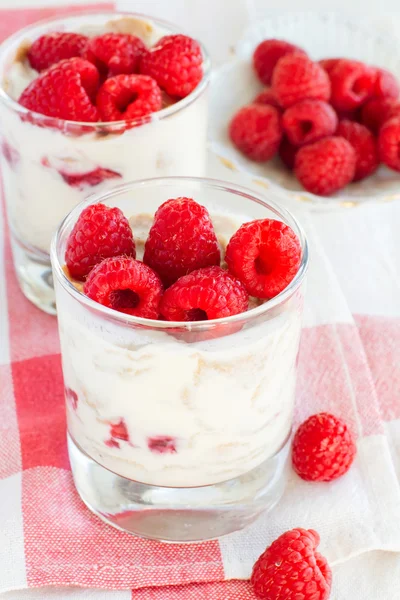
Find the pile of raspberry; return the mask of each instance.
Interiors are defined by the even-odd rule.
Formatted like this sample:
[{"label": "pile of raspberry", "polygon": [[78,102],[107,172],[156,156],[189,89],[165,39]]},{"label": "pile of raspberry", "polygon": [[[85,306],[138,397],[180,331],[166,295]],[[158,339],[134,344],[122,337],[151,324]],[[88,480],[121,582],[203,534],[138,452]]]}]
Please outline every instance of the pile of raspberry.
[{"label": "pile of raspberry", "polygon": [[266,39],[257,46],[253,55],[253,65],[260,82],[266,86],[251,103],[241,108],[234,116],[229,125],[230,138],[236,147],[251,160],[264,163],[277,154],[306,190],[317,195],[326,196],[333,194],[353,181],[359,181],[373,174],[381,163],[400,173],[400,116],[399,85],[393,74],[386,70],[370,66],[359,61],[342,58],[323,59],[317,62],[312,61],[303,49],[282,40]]},{"label": "pile of raspberry", "polygon": [[69,32],[53,32],[42,36],[33,42],[27,54],[27,61],[39,74],[22,93],[18,102],[27,109],[50,117],[79,122],[104,122],[125,120],[129,121],[146,120],[146,116],[182,99],[192,92],[203,78],[203,58],[201,48],[197,41],[184,35],[165,35],[149,49],[138,36],[121,33],[108,33],[90,38],[82,34]]},{"label": "pile of raspberry", "polygon": [[301,262],[301,244],[291,228],[282,222],[270,218],[244,223],[231,238],[224,253],[221,249],[208,210],[191,198],[181,197],[165,201],[157,210],[145,244],[143,260],[136,260],[136,246],[132,229],[128,220],[119,208],[107,206],[101,203],[88,206],[80,215],[67,241],[65,260],[69,278],[83,282],[83,293],[102,305],[123,313],[143,318],[185,322],[220,319],[248,311],[250,296],[265,301],[281,293],[294,278]]}]

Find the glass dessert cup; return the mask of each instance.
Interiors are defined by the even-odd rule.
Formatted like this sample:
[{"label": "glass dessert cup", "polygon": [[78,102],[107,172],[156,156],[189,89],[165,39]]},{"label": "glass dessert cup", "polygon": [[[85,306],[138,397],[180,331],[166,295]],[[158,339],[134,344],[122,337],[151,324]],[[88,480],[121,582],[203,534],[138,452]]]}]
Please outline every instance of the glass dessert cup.
[{"label": "glass dessert cup", "polygon": [[2,136],[0,157],[5,198],[10,226],[14,263],[20,286],[25,295],[42,310],[55,315],[54,292],[49,253],[51,238],[59,224],[69,211],[92,192],[103,192],[119,183],[149,177],[180,175],[200,176],[204,174],[206,154],[207,110],[207,94],[211,65],[203,47],[203,79],[193,92],[183,99],[147,116],[144,120],[124,121],[105,123],[82,123],[56,119],[28,111],[14,100],[36,73],[19,61],[31,42],[46,33],[53,31],[77,31],[91,36],[110,31],[138,34],[149,46],[164,34],[181,32],[168,23],[141,15],[117,12],[101,13],[93,11],[68,17],[43,21],[23,29],[4,42],[0,48],[0,123]]},{"label": "glass dessert cup", "polygon": [[[52,242],[51,255],[57,302],[68,422],[68,448],[75,485],[84,503],[104,521],[122,530],[145,537],[170,542],[189,542],[215,538],[243,528],[278,502],[284,490],[295,394],[296,365],[301,327],[305,272],[308,261],[307,243],[301,228],[290,214],[261,195],[235,185],[215,180],[185,177],[170,177],[133,182],[92,197],[75,208],[62,223]],[[244,313],[222,319],[186,323],[151,320],[131,316],[107,308],[89,299],[66,275],[64,260],[67,239],[81,211],[90,204],[101,202],[109,206],[118,206],[131,221],[140,259],[154,212],[166,199],[187,195],[208,208],[222,249],[242,222],[262,218],[277,218],[292,227],[301,242],[302,260],[296,276],[287,288],[275,298]]]}]

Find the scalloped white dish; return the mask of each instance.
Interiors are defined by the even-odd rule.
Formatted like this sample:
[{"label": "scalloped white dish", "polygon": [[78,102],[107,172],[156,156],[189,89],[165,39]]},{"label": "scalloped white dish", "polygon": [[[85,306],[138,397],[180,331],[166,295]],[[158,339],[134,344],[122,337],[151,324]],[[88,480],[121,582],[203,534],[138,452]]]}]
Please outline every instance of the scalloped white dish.
[{"label": "scalloped white dish", "polygon": [[209,136],[212,151],[229,167],[246,173],[271,190],[279,198],[307,203],[319,209],[331,209],[335,207],[352,207],[365,202],[385,202],[400,199],[400,174],[381,165],[374,175],[360,182],[353,183],[331,197],[321,197],[305,191],[293,175],[285,168],[277,157],[263,164],[250,161],[233,146],[227,132],[228,123],[236,111],[242,106],[250,102],[263,87],[256,77],[252,65],[252,55],[255,48],[263,39],[270,38],[284,39],[303,47],[314,60],[340,56],[361,60],[373,65],[388,69],[400,80],[400,43],[361,27],[352,21],[333,14],[298,13],[276,16],[256,24],[247,30],[235,49],[235,59],[216,70],[213,75],[211,89],[211,108]]}]

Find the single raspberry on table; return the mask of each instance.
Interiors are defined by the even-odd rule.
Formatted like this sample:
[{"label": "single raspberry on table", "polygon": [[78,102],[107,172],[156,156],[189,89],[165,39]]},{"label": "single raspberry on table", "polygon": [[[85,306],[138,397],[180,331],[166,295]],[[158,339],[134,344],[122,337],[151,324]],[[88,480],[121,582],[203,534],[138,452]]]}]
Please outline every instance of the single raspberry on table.
[{"label": "single raspberry on table", "polygon": [[295,157],[299,147],[292,145],[289,140],[285,137],[283,137],[282,141],[279,147],[278,153],[280,158],[286,167],[291,171],[294,169],[295,161]]},{"label": "single raspberry on table", "polygon": [[70,58],[57,63],[39,75],[22,93],[19,99],[19,103],[29,110],[37,112],[50,117],[74,121],[89,122],[95,122],[99,120],[99,113],[93,102],[98,89],[99,75],[95,66],[82,58]]},{"label": "single raspberry on table", "polygon": [[102,85],[97,96],[97,107],[103,121],[114,121],[136,119],[157,111],[162,108],[162,98],[161,91],[155,80],[150,77],[142,75],[117,75],[106,80]]},{"label": "single raspberry on table", "polygon": [[182,276],[201,268],[220,264],[220,251],[216,235],[207,209],[190,198],[181,197],[164,202],[155,213],[153,223],[146,241],[143,261],[158,273],[165,286],[169,286]]},{"label": "single raspberry on table", "polygon": [[378,146],[380,158],[383,163],[390,168],[396,171],[400,171],[400,117],[394,117],[385,122],[380,129],[378,140]]},{"label": "single raspberry on table", "polygon": [[347,120],[340,121],[337,131],[337,135],[342,137],[348,141],[354,149],[356,154],[356,166],[353,181],[358,181],[367,177],[376,171],[380,163],[376,140],[368,128],[361,124]]},{"label": "single raspberry on table", "polygon": [[140,72],[145,75],[149,75],[155,79],[160,87],[173,97],[181,98],[185,97],[191,93],[201,81],[203,74],[203,57],[200,44],[195,40],[185,35],[178,34],[163,36],[142,58],[140,65]]},{"label": "single raspberry on table", "polygon": [[329,74],[336,66],[339,61],[344,59],[338,58],[330,58],[328,59],[322,59],[318,61],[318,64]]},{"label": "single raspberry on table", "polygon": [[280,111],[282,110],[279,103],[274,94],[271,87],[266,87],[255,97],[252,103],[255,104],[263,104],[270,105],[276,108]]},{"label": "single raspberry on table", "polygon": [[141,39],[133,35],[121,33],[107,33],[91,38],[88,42],[83,52],[83,57],[95,65],[103,77],[110,77],[116,75],[138,73],[141,58],[147,52],[147,48]]},{"label": "single raspberry on table", "polygon": [[331,106],[325,102],[320,100],[303,100],[287,109],[284,113],[282,119],[282,123],[283,129],[289,141],[295,146],[299,146],[313,142],[323,137],[330,136],[335,133],[338,123],[337,115]]},{"label": "single raspberry on table", "polygon": [[212,266],[194,271],[187,275],[182,277],[166,290],[161,302],[160,311],[163,317],[169,321],[201,321],[228,317],[247,311],[249,298],[245,288],[240,281],[218,266]]},{"label": "single raspberry on table", "polygon": [[298,429],[294,436],[292,450],[292,461],[294,469],[301,478],[307,481],[329,482],[342,476],[348,471],[354,460],[356,453],[356,445],[352,434],[343,420],[338,418],[331,414],[323,412],[309,417]]},{"label": "single raspberry on table", "polygon": [[324,138],[323,139],[306,146],[301,147],[296,155],[295,164],[295,175],[305,189],[315,194],[324,196],[332,194],[344,187],[353,180],[356,166],[356,154],[354,149],[348,141],[341,137],[335,136]]},{"label": "single raspberry on table", "polygon": [[361,109],[361,119],[363,124],[369,128],[372,132],[377,134],[382,124],[393,117],[400,117],[400,102],[390,98],[377,98],[368,101]]},{"label": "single raspberry on table", "polygon": [[89,40],[85,35],[71,32],[53,32],[41,36],[32,43],[27,56],[30,64],[32,68],[40,72],[48,68],[54,64],[62,60],[81,56]]},{"label": "single raspberry on table", "polygon": [[244,154],[252,160],[259,162],[264,162],[268,160],[277,152],[282,136],[282,129],[278,110],[270,105],[252,104],[243,107],[234,115],[229,125],[229,134],[232,141],[237,148]]},{"label": "single raspberry on table", "polygon": [[282,292],[294,278],[298,270],[301,260],[301,247],[299,239],[291,228],[280,221],[269,219],[265,219],[244,223],[232,237],[227,245],[225,260],[228,266],[229,271],[243,283],[249,295],[257,297],[270,299]]},{"label": "single raspberry on table", "polygon": [[326,72],[319,64],[314,62],[303,54],[289,54],[280,59],[275,68],[272,79],[272,85],[273,91],[279,103],[285,108],[305,99],[314,99],[328,101],[330,97],[331,90],[329,78]]},{"label": "single raspberry on table", "polygon": [[400,89],[399,84],[395,76],[390,72],[385,69],[376,69],[376,76],[374,88],[373,93],[374,97],[379,98],[398,99],[400,93]]},{"label": "single raspberry on table", "polygon": [[88,297],[104,306],[129,315],[150,319],[158,319],[159,313],[159,306],[163,289],[161,281],[156,273],[145,264],[128,256],[116,256],[105,259],[94,267],[89,274],[84,286],[84,292]]},{"label": "single raspberry on table", "polygon": [[254,68],[260,81],[268,86],[271,82],[274,69],[279,59],[288,54],[296,52],[306,55],[305,51],[295,45],[283,40],[273,39],[268,39],[261,42],[256,48],[253,54],[253,62]]},{"label": "single raspberry on table", "polygon": [[120,209],[116,207],[112,208],[100,203],[89,206],[82,211],[69,236],[66,247],[65,260],[70,274],[74,279],[83,280],[94,267],[105,258],[124,254],[134,258],[136,254],[135,245],[131,228],[128,221]]},{"label": "single raspberry on table", "polygon": [[329,73],[331,82],[331,105],[338,111],[352,111],[358,108],[370,98],[373,96],[376,76],[375,70],[359,61],[342,59],[336,65]]},{"label": "single raspberry on table", "polygon": [[283,534],[272,543],[257,560],[253,568],[251,579],[251,584],[256,596],[261,600],[327,600],[330,594],[332,579],[332,573],[326,559],[316,550],[320,542],[320,537],[316,531],[297,528]]}]

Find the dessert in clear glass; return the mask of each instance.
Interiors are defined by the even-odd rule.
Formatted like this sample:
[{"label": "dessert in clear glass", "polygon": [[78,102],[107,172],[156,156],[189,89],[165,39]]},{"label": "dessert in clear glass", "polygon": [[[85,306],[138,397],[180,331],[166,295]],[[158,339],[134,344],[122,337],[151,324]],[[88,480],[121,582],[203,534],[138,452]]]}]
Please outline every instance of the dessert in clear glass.
[{"label": "dessert in clear glass", "polygon": [[[307,241],[297,221],[285,210],[259,194],[232,184],[203,178],[171,177],[133,182],[92,197],[74,209],[63,222],[53,240],[51,252],[57,304],[68,421],[68,447],[74,480],[81,498],[94,513],[113,526],[138,535],[166,541],[192,541],[214,538],[243,528],[279,501],[284,487],[295,394],[296,369],[303,308],[304,278],[308,261]],[[220,252],[213,266],[203,267],[166,284],[158,309],[149,319],[133,314],[139,305],[131,294],[139,289],[123,285],[119,278],[106,299],[100,297],[110,280],[103,270],[125,262],[150,270],[150,239],[165,202],[188,202],[187,197],[200,205],[213,226]],[[226,270],[235,267],[228,245],[243,223],[271,223],[290,232],[297,245],[298,261],[287,286],[284,282],[272,299],[257,299],[246,293],[245,308],[233,308],[230,283],[222,293],[207,295],[206,306],[192,296],[183,320],[171,321],[174,290],[205,272],[216,274],[210,286],[221,276],[233,279],[240,306],[244,285]],[[103,259],[86,276],[74,281],[65,262],[71,261],[71,244],[83,216],[99,204],[120,209],[132,228],[137,255]],[[281,263],[279,253],[270,259],[252,257],[259,273],[270,273]],[[228,316],[207,320],[207,301],[222,305],[227,300]],[[191,240],[204,237],[196,229]],[[185,228],[185,216],[178,226]],[[74,261],[80,253],[75,247]]]},{"label": "dessert in clear glass", "polygon": [[[122,117],[99,111],[98,121],[89,110],[90,119],[61,118],[32,109],[32,103],[26,102],[27,108],[19,102],[22,93],[46,74],[46,68],[39,72],[32,68],[32,62],[38,69],[51,62],[44,50],[39,47],[39,62],[31,59],[33,43],[43,37],[72,31],[90,41],[103,35],[134,36],[142,48],[154,50],[164,37],[181,33],[173,25],[145,16],[128,13],[93,12],[44,21],[23,29],[4,42],[0,49],[0,83],[1,165],[16,273],[21,287],[26,296],[44,311],[55,313],[54,294],[49,255],[51,238],[60,222],[73,207],[91,193],[104,191],[120,183],[140,178],[175,175],[203,176],[205,166],[207,118],[207,93],[210,71],[209,59],[203,47],[198,45],[201,53],[201,75],[194,89],[179,91],[180,96],[172,96],[165,91],[168,86],[157,85],[156,109],[144,116],[125,111],[126,104],[136,99],[134,91],[117,107]],[[92,61],[99,73],[98,88],[104,85],[104,78],[124,74],[138,74],[139,62],[126,64],[113,56],[107,64],[98,58],[105,49],[101,47],[97,55],[80,49],[83,59]],[[96,103],[95,91],[86,90],[91,102]],[[68,51],[63,49],[61,57]]]}]

